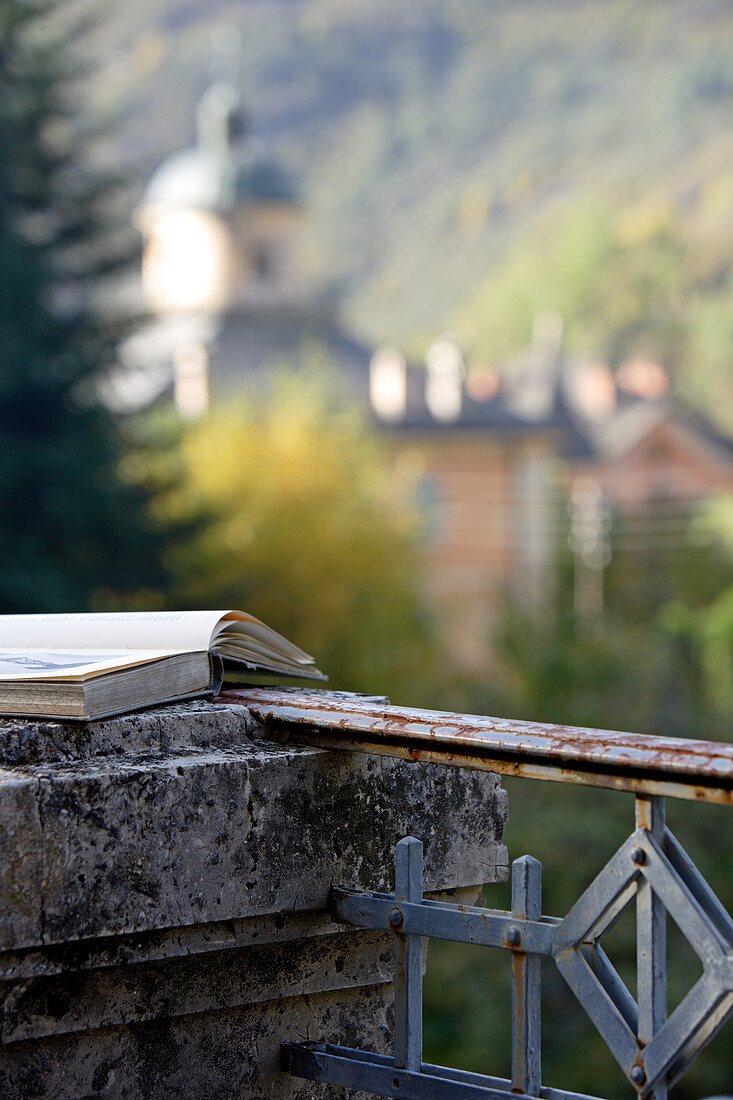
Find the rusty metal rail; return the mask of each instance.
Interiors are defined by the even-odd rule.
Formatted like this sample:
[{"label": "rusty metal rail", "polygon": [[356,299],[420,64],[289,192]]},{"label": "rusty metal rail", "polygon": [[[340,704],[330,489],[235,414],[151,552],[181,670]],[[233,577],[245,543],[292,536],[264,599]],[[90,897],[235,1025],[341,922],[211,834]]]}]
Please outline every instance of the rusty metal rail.
[{"label": "rusty metal rail", "polygon": [[243,704],[279,739],[289,736],[306,744],[375,753],[497,772],[503,774],[699,801],[729,804],[733,802],[733,744],[534,723],[525,721],[397,707],[383,701],[315,690],[248,689],[229,691],[219,697],[223,701]]},{"label": "rusty metal rail", "polygon": [[[395,891],[391,895],[334,890],[331,909],[334,920],[392,932],[395,940],[395,1035],[393,1059],[362,1050],[314,1043],[284,1045],[284,1068],[294,1076],[411,1100],[598,1100],[542,1085],[540,1048],[541,958],[552,959],[609,1048],[626,1079],[642,1100],[667,1100],[667,1093],[733,1012],[733,921],[666,824],[663,796],[727,804],[733,802],[733,745],[394,707],[384,700],[317,691],[252,689],[225,693],[221,701],[244,704],[274,740],[292,739],[311,745],[370,752],[532,778],[634,792],[636,827],[562,919],[541,915],[541,865],[529,855],[513,861],[511,911],[471,908],[423,898],[421,842],[411,837],[399,841],[395,855]],[[422,1063],[422,940],[430,936],[504,949],[512,953],[512,1079],[488,1077]],[[666,920],[669,913],[702,963],[702,975],[668,1017],[666,987]],[[602,949],[601,941],[627,906],[637,907],[637,986],[634,998]]]}]

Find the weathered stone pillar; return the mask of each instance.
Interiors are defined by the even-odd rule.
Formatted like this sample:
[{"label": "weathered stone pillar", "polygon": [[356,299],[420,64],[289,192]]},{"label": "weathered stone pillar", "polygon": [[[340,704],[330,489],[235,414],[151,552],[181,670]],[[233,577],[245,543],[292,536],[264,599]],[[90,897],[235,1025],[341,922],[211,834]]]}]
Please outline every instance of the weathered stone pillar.
[{"label": "weathered stone pillar", "polygon": [[392,889],[394,843],[409,832],[424,841],[427,892],[457,891],[473,903],[477,885],[506,877],[506,853],[501,841],[506,797],[493,774],[268,742],[244,706],[192,702],[93,723],[0,719],[0,978],[2,993],[0,1096],[30,1098],[250,1098],[260,1100],[343,1096],[343,1092],[288,1078],[279,1072],[279,1043],[318,1039],[383,1050],[390,1044],[392,937],[332,924],[325,910],[331,884],[360,889]]}]

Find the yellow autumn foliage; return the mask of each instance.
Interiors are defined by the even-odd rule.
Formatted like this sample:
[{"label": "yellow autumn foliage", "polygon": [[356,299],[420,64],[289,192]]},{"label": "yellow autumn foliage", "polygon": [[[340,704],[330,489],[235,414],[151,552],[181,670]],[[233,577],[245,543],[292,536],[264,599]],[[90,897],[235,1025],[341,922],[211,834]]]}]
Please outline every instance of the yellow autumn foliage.
[{"label": "yellow autumn foliage", "polygon": [[202,528],[174,552],[171,564],[179,580],[178,602],[190,606],[241,607],[257,615],[314,654],[335,687],[384,693],[425,675],[429,644],[419,599],[418,513],[412,501],[412,477],[388,462],[378,442],[350,406],[341,405],[324,378],[307,372],[280,375],[266,395],[239,395],[212,408],[206,419],[186,430],[181,445],[182,472],[177,485],[158,498],[159,518],[181,522],[204,515]]}]

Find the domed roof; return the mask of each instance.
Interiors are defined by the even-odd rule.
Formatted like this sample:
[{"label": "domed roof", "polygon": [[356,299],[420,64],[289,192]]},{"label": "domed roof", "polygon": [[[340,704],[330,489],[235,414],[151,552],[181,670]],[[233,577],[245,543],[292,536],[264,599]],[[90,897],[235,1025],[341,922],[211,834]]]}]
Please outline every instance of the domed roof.
[{"label": "domed roof", "polygon": [[258,142],[251,138],[240,148],[234,146],[221,150],[198,145],[174,154],[165,160],[152,175],[143,198],[143,204],[159,204],[167,206],[210,210],[226,213],[245,203],[280,203],[294,205],[298,200],[292,181],[276,162],[267,156]]},{"label": "domed roof", "polygon": [[143,197],[143,205],[151,204],[209,210],[226,213],[245,203],[278,203],[295,205],[298,200],[294,186],[288,175],[268,153],[260,140],[246,134],[237,90],[231,84],[213,84],[203,96],[198,110],[197,143],[192,147],[176,153],[165,160],[152,175]]}]

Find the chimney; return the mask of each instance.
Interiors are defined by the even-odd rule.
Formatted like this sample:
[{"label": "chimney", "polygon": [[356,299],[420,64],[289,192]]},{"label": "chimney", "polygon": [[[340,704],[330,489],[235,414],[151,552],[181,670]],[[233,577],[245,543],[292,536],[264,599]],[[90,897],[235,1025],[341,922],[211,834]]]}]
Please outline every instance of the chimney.
[{"label": "chimney", "polygon": [[426,354],[427,375],[425,396],[428,409],[435,420],[446,423],[457,420],[461,414],[465,369],[461,353],[457,346],[449,339],[441,339],[432,344]]},{"label": "chimney", "polygon": [[406,363],[404,357],[397,349],[390,347],[383,347],[374,352],[370,362],[369,393],[372,408],[379,419],[385,421],[396,421],[404,417],[406,406]]}]

